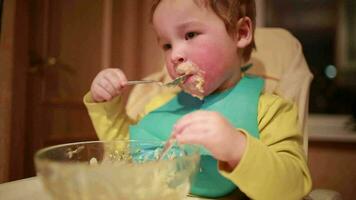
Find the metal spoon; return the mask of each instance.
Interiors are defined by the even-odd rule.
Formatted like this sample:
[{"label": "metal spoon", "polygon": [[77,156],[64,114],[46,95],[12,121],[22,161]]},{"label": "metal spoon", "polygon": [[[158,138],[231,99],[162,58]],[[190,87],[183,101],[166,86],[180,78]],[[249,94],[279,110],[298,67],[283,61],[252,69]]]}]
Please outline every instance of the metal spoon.
[{"label": "metal spoon", "polygon": [[177,86],[178,85],[184,81],[188,76],[190,74],[186,74],[182,75],[171,81],[166,83],[160,82],[162,81],[152,80],[143,80],[133,81],[129,81],[128,80],[127,85],[144,84],[153,83],[157,83],[162,86],[171,87]]},{"label": "metal spoon", "polygon": [[176,140],[170,137],[165,143],[165,144],[159,156],[158,155],[158,160],[162,160],[163,158],[171,148],[174,144],[176,141]]}]

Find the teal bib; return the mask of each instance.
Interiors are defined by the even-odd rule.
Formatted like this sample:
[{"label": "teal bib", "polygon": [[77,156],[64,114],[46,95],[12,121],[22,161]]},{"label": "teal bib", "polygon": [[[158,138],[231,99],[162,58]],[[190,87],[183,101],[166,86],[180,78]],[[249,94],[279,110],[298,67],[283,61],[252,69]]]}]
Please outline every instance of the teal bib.
[{"label": "teal bib", "polygon": [[[236,86],[223,92],[211,94],[202,100],[195,98],[190,95],[183,92],[178,93],[177,96],[164,105],[146,115],[139,123],[130,127],[130,139],[135,140],[165,141],[170,137],[173,126],[180,117],[197,110],[206,110],[218,112],[226,118],[234,127],[243,129],[253,136],[259,138],[258,122],[257,117],[259,97],[264,85],[264,81],[258,77],[250,76],[244,76]],[[207,149],[202,148],[201,153],[200,169],[193,181],[191,189],[191,194],[204,197],[215,198],[224,196],[237,189],[236,185],[218,173],[217,164],[217,160],[215,160]]]}]

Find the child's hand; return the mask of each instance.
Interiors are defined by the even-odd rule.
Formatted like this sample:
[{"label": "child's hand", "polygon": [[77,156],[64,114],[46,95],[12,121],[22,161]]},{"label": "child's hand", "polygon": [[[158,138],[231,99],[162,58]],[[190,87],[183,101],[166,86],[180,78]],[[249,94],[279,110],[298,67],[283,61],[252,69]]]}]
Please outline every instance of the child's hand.
[{"label": "child's hand", "polygon": [[91,87],[90,91],[93,99],[96,102],[101,102],[110,100],[115,97],[121,94],[122,90],[127,83],[127,79],[123,72],[120,69],[116,68],[107,68],[98,73],[98,74],[93,81]]},{"label": "child's hand", "polygon": [[175,124],[173,132],[173,137],[176,138],[179,143],[188,144],[198,144],[202,145],[211,152],[212,156],[218,160],[225,162],[228,164],[229,169],[233,169],[237,165],[241,158],[244,152],[246,144],[246,136],[234,127],[222,116],[218,112],[204,111],[198,111],[190,113],[184,116]]}]

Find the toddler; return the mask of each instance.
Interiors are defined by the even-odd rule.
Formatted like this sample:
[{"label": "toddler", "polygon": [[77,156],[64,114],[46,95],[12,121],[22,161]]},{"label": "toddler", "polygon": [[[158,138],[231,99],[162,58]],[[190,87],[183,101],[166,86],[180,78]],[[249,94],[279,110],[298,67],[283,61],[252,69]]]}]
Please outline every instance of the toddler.
[{"label": "toddler", "polygon": [[225,196],[237,190],[252,199],[302,199],[311,190],[311,180],[302,145],[302,133],[297,124],[297,109],[294,104],[275,95],[262,93],[264,82],[259,77],[244,76],[241,69],[247,65],[254,46],[255,12],[255,2],[251,0],[154,0],[152,8],[152,23],[158,39],[158,43],[164,52],[166,68],[172,80],[185,74],[183,82],[178,86],[182,89],[177,92],[162,90],[147,104],[138,121],[129,118],[126,113],[120,96],[127,85],[127,78],[120,69],[109,68],[100,72],[93,81],[90,92],[83,98],[99,138],[103,140],[128,139],[143,140],[157,140],[164,141],[171,137],[181,144],[197,144],[202,146],[200,170],[193,183],[191,191],[192,195],[214,198]]}]

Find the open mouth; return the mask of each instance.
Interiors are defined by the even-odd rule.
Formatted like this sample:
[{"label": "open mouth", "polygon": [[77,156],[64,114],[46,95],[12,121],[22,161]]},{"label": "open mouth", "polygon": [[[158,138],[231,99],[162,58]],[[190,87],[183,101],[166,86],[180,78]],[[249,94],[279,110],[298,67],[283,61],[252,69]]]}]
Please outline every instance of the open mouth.
[{"label": "open mouth", "polygon": [[182,63],[181,64],[177,66],[176,70],[179,75],[190,74],[192,74],[198,71],[199,69],[198,67],[191,62],[189,61]]},{"label": "open mouth", "polygon": [[181,85],[185,85],[183,87],[184,90],[192,95],[201,99],[203,98],[204,89],[203,88],[205,81],[203,76],[204,72],[200,70],[200,68],[196,65],[191,62],[187,61],[188,62],[183,63],[178,66],[177,66],[176,70],[178,77],[181,76],[185,76],[181,83]]},{"label": "open mouth", "polygon": [[184,76],[184,77],[181,83],[184,84],[188,82],[190,81],[188,80],[191,80],[194,75],[195,74],[184,74],[180,76]]}]

